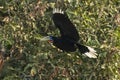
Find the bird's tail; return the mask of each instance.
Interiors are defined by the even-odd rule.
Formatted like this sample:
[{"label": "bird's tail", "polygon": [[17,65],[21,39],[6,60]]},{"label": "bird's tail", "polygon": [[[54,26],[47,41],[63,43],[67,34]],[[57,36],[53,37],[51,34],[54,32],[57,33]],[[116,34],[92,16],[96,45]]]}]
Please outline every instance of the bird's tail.
[{"label": "bird's tail", "polygon": [[85,46],[77,43],[76,45],[78,46],[80,52],[90,58],[97,58],[97,54],[98,55],[94,49],[88,46]]}]

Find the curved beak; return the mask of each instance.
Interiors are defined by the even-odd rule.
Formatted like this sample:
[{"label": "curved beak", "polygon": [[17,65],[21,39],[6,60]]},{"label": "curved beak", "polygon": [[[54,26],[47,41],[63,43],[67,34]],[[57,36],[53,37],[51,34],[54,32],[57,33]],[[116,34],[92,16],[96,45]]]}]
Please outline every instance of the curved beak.
[{"label": "curved beak", "polygon": [[47,36],[40,39],[42,41],[46,41],[50,40],[50,36]]}]

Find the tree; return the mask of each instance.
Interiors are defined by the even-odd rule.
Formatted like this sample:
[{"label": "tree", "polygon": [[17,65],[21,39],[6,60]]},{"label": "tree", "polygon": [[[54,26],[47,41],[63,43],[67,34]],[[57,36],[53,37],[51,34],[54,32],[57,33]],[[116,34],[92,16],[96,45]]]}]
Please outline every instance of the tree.
[{"label": "tree", "polygon": [[[25,80],[23,79],[38,80],[50,79],[52,80],[57,79],[57,80],[61,79],[68,80],[74,79],[72,80],[107,80],[120,79],[120,50],[119,52],[120,47],[120,43],[119,20],[119,6],[120,2],[117,0],[112,1],[106,0],[101,1],[97,0],[72,0],[64,0],[56,2],[51,0],[3,0],[5,1],[0,1],[0,42],[2,54],[3,57],[4,55],[4,64],[0,65],[3,66],[0,74],[0,79],[5,80]],[[71,20],[75,25],[81,37],[81,42],[87,45],[93,46],[97,51],[98,55],[99,53],[98,59],[89,59],[81,55],[78,51],[71,53],[64,52],[60,52],[56,49],[52,48],[51,45],[46,42],[41,42],[40,39],[42,36],[49,35],[59,35],[59,31],[55,27],[51,19],[52,12],[52,8],[56,7],[60,7],[67,12],[68,15]]]}]

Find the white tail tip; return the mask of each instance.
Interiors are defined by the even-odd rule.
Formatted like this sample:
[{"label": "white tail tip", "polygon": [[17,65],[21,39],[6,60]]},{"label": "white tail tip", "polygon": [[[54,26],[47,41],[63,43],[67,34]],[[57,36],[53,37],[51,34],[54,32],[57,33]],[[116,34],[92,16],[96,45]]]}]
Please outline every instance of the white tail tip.
[{"label": "white tail tip", "polygon": [[54,8],[53,10],[53,14],[58,13],[64,14],[64,10],[63,12],[62,10],[58,8]]},{"label": "white tail tip", "polygon": [[98,55],[94,49],[88,46],[87,47],[89,50],[90,51],[83,54],[87,56],[90,58],[97,58],[97,54]]}]

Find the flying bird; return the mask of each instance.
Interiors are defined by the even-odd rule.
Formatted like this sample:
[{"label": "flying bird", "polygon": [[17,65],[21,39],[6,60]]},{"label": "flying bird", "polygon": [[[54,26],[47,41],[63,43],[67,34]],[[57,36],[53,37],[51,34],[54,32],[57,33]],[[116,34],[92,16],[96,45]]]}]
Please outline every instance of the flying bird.
[{"label": "flying bird", "polygon": [[79,35],[77,29],[75,27],[68,17],[66,13],[60,9],[56,8],[54,9],[53,10],[53,14],[52,18],[55,25],[59,30],[61,35],[61,36],[56,37],[52,36],[47,36],[41,39],[41,41],[47,41],[51,43],[56,47],[61,50],[67,52],[73,52],[77,50],[78,48],[80,52],[80,53],[85,55],[89,57],[90,58],[97,58],[97,54],[98,55],[94,49],[88,46],[83,45],[79,43],[79,38],[80,40]]}]

